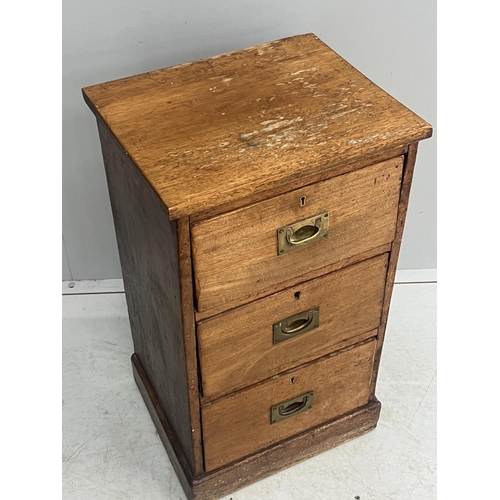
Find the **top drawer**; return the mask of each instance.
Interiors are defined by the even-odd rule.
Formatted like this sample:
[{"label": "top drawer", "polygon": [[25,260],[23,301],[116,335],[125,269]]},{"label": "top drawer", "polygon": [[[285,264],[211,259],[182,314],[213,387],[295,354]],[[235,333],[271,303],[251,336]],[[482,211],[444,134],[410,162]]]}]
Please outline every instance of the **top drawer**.
[{"label": "top drawer", "polygon": [[[193,259],[198,311],[215,309],[222,310],[264,295],[283,282],[306,273],[354,256],[391,242],[395,233],[403,160],[401,156],[284,194],[192,225]],[[319,221],[320,215],[329,225]],[[288,233],[288,243],[282,244]]]}]

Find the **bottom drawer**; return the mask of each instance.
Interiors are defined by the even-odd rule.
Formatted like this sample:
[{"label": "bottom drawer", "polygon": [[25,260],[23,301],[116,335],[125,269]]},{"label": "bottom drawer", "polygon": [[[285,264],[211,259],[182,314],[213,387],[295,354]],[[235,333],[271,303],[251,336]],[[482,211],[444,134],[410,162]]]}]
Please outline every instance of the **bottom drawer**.
[{"label": "bottom drawer", "polygon": [[210,471],[258,451],[282,440],[307,430],[368,403],[376,340],[372,339],[366,342],[280,375],[267,382],[243,390],[202,408],[202,417],[205,463],[206,470]]}]

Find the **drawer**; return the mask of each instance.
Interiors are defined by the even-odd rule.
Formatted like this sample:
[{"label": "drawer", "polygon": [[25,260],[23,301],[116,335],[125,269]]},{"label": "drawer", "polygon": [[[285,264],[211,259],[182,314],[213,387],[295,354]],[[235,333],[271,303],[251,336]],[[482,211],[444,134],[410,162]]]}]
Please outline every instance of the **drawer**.
[{"label": "drawer", "polygon": [[360,340],[359,336],[364,334],[366,338],[376,335],[375,329],[379,326],[385,284],[388,254],[384,254],[322,277],[312,280],[201,322],[197,325],[203,395],[212,399],[267,378],[277,373],[314,359]]},{"label": "drawer", "polygon": [[256,452],[282,440],[333,419],[368,403],[370,391],[370,384],[376,341],[370,340],[364,343],[284,374],[262,384],[241,391],[202,408],[202,421],[206,470],[211,471],[231,462]]},{"label": "drawer", "polygon": [[[287,193],[192,225],[191,229],[197,303],[198,311],[215,310],[222,311],[278,290],[280,284],[295,277],[355,256],[391,242],[394,238],[403,161],[403,157],[398,157]],[[284,233],[293,242],[280,254]]]}]

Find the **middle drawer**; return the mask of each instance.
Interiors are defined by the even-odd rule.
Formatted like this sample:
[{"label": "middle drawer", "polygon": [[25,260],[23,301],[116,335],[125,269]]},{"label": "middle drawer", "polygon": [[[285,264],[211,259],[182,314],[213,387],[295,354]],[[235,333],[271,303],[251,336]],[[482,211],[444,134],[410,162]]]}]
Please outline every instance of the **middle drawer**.
[{"label": "middle drawer", "polygon": [[203,396],[210,400],[265,379],[273,375],[374,335],[380,322],[388,259],[388,254],[383,254],[319,278],[304,283],[207,320],[199,322],[197,327]]}]

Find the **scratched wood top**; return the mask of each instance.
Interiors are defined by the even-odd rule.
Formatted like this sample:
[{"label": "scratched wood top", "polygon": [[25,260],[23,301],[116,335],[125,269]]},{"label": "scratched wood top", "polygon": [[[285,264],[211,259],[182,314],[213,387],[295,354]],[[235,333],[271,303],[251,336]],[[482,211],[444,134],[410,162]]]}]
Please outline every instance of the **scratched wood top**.
[{"label": "scratched wood top", "polygon": [[422,140],[433,134],[431,126],[374,84],[312,34],[293,37],[206,59],[93,86],[83,89],[84,98],[94,113],[102,119],[166,205],[172,220],[243,199],[262,191],[281,187],[283,183],[352,162],[382,150]]}]

